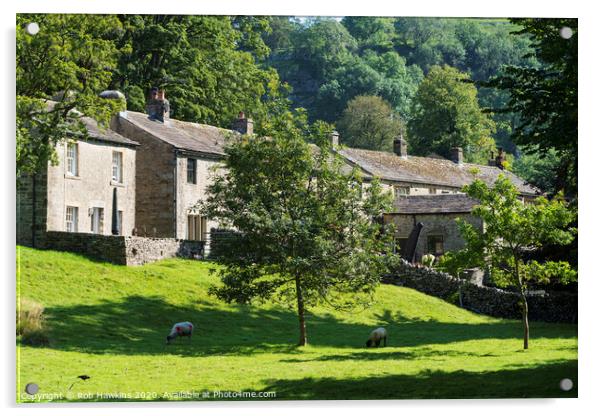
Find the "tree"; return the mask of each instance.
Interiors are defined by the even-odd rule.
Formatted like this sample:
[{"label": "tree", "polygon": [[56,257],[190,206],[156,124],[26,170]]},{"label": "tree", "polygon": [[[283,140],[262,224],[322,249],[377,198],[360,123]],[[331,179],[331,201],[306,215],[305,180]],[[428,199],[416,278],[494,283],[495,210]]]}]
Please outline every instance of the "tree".
[{"label": "tree", "polygon": [[558,154],[555,150],[551,149],[545,154],[537,154],[521,153],[519,157],[515,159],[512,165],[513,172],[529,183],[537,187],[548,194],[554,194],[558,188],[558,177],[549,173],[557,171],[560,163],[560,159]]},{"label": "tree", "polygon": [[383,53],[393,49],[393,39],[395,35],[394,21],[392,18],[374,17],[357,17],[346,17],[342,19],[341,23],[346,27],[349,32],[358,42],[361,49],[371,49]]},{"label": "tree", "polygon": [[[330,152],[327,137],[331,129],[322,123],[309,127],[304,120],[289,113],[271,122],[269,130],[269,138],[247,137],[232,140],[226,148],[225,168],[208,187],[208,198],[199,204],[206,216],[221,221],[222,226],[236,230],[235,238],[219,240],[226,246],[218,260],[225,266],[218,271],[223,285],[212,287],[210,292],[228,302],[248,303],[255,299],[261,301],[271,298],[283,299],[291,305],[295,303],[299,320],[299,345],[307,344],[306,311],[314,304],[324,302],[336,308],[351,308],[354,304],[369,302],[382,273],[395,263],[395,256],[391,253],[392,229],[374,220],[388,209],[391,200],[377,181],[362,189],[361,178],[356,170],[352,175],[342,173],[342,162]],[[306,141],[314,139],[320,146],[309,145]]]},{"label": "tree", "polygon": [[[17,178],[22,174],[35,174],[53,160],[55,145],[68,136],[87,137],[87,131],[79,120],[81,113],[91,116],[106,125],[111,117],[124,104],[113,100],[99,99],[98,94],[108,87],[112,71],[116,65],[117,51],[113,41],[121,34],[121,24],[115,16],[95,15],[19,14],[17,18],[16,45],[16,131],[17,145],[16,154]],[[34,35],[28,33],[24,27],[31,22],[37,23],[40,30]],[[58,101],[51,109],[46,101],[53,97]]]},{"label": "tree", "polygon": [[461,236],[466,240],[466,247],[456,253],[449,253],[447,261],[457,269],[457,262],[463,262],[465,267],[487,267],[491,272],[494,282],[502,287],[511,286],[517,289],[520,295],[520,305],[524,330],[523,347],[527,350],[529,343],[529,330],[527,292],[530,283],[549,283],[552,277],[565,284],[576,280],[576,273],[566,261],[548,261],[540,263],[534,260],[524,261],[523,256],[524,250],[538,248],[545,244],[557,244],[566,245],[573,241],[576,229],[569,226],[575,217],[575,212],[567,207],[566,203],[561,197],[550,201],[542,197],[528,203],[521,202],[517,191],[508,178],[501,174],[490,189],[483,181],[477,180],[463,189],[471,197],[479,200],[479,204],[473,208],[472,214],[482,220],[485,226],[483,231],[464,220],[458,219]]},{"label": "tree", "polygon": [[412,153],[420,155],[427,155],[432,152],[449,158],[451,148],[461,146],[464,150],[468,161],[477,162],[484,162],[495,145],[491,135],[495,130],[495,125],[488,115],[482,112],[477,100],[477,90],[467,75],[449,66],[434,66],[420,85],[414,99],[410,118],[408,122],[409,144]]},{"label": "tree", "polygon": [[265,17],[236,16],[126,15],[121,15],[120,19],[125,29],[117,44],[121,53],[118,66],[113,76],[112,86],[125,92],[128,98],[128,109],[136,111],[144,111],[145,97],[153,86],[165,88],[170,102],[172,117],[187,121],[206,123],[229,128],[232,120],[241,110],[250,113],[258,123],[265,114],[265,104],[280,94],[280,82],[276,70],[262,67],[261,63],[270,51],[259,34],[269,31],[269,19]]},{"label": "tree", "polygon": [[342,117],[337,124],[343,143],[352,147],[374,150],[379,150],[392,151],[394,138],[400,135],[403,126],[399,117],[395,116],[389,104],[381,98],[376,96],[358,96],[348,103]]},{"label": "tree", "polygon": [[[578,46],[577,19],[511,19],[512,22],[523,27],[516,34],[530,37],[535,56],[542,65],[537,68],[513,65],[506,68],[503,74],[493,80],[489,85],[508,92],[510,96],[507,105],[497,109],[503,112],[514,112],[520,115],[520,121],[513,131],[512,139],[526,151],[544,157],[551,148],[557,151],[561,162],[556,172],[560,180],[556,190],[564,189],[569,196],[577,193],[577,122],[578,118],[577,85]],[[567,40],[561,36],[561,28],[569,28],[573,34]]]}]

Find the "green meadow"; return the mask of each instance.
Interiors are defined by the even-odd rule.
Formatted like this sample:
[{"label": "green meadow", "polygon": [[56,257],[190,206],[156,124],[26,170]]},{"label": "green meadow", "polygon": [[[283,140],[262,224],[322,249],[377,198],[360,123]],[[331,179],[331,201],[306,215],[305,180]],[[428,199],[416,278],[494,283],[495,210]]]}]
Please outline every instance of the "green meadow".
[{"label": "green meadow", "polygon": [[[128,267],[93,261],[79,255],[17,247],[19,297],[44,305],[49,345],[27,346],[17,337],[17,401],[162,400],[246,400],[476,398],[577,397],[577,325],[532,322],[530,350],[522,351],[522,327],[519,321],[498,319],[476,314],[411,289],[387,285],[378,287],[374,306],[348,313],[317,307],[308,315],[309,347],[296,347],[298,323],[295,311],[275,303],[262,305],[228,305],[207,294],[209,286],[219,281],[209,273],[215,263],[173,259],[137,267]],[[165,346],[165,338],[173,323],[186,320],[195,323],[195,332],[191,340],[177,340],[174,345]],[[389,333],[387,348],[366,349],[364,345],[370,331],[378,326],[385,326]],[[558,385],[563,378],[571,378],[575,385],[571,391],[562,391]],[[23,394],[27,382],[39,385],[38,396]],[[239,392],[255,393],[256,397],[240,397]]]}]

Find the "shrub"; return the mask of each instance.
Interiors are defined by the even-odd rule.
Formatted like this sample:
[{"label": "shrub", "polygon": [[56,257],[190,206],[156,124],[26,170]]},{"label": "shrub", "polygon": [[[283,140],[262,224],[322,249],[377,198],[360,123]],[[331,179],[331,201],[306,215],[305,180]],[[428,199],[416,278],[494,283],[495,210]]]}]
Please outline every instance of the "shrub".
[{"label": "shrub", "polygon": [[36,346],[43,345],[47,345],[49,341],[46,333],[44,311],[44,307],[38,303],[28,299],[21,299],[20,304],[17,309],[17,313],[16,332],[17,336],[21,336],[21,342],[25,344]]}]

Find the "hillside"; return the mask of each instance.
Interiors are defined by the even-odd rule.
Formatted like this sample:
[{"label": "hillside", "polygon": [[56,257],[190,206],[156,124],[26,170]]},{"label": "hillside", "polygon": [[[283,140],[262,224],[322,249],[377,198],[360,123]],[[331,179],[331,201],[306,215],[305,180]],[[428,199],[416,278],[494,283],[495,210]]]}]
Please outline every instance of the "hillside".
[{"label": "hillside", "polygon": [[[22,392],[25,384],[35,381],[40,387],[40,393],[61,393],[75,399],[77,394],[91,393],[90,401],[102,399],[96,393],[125,395],[125,400],[173,399],[164,392],[209,392],[206,399],[214,399],[213,392],[263,391],[276,393],[276,399],[448,398],[491,397],[576,397],[578,391],[563,392],[558,387],[559,380],[567,377],[577,381],[577,326],[533,323],[531,350],[521,351],[521,323],[480,316],[410,289],[384,285],[377,290],[377,305],[350,314],[316,307],[308,317],[309,346],[301,349],[294,347],[297,336],[297,318],[294,312],[281,305],[247,306],[227,305],[207,295],[208,286],[218,280],[208,272],[215,264],[175,259],[139,267],[125,267],[92,261],[77,255],[17,247],[19,296],[43,303],[48,318],[50,345],[46,347],[18,346],[18,393]],[[177,345],[165,346],[164,340],[173,322],[192,321],[197,327],[191,343],[178,341]],[[379,349],[363,349],[367,336],[375,326],[386,326],[389,332],[389,346]],[[85,382],[76,377],[83,374],[90,376]]]}]

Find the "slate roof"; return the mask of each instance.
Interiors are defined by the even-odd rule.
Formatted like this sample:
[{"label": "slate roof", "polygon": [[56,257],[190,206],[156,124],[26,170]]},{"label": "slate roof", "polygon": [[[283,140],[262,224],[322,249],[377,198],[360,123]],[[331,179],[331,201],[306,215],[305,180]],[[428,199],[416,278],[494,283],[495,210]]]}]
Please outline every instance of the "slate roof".
[{"label": "slate roof", "polygon": [[132,146],[138,146],[139,143],[123,136],[112,130],[108,128],[103,128],[99,127],[97,121],[89,117],[82,117],[80,120],[83,122],[87,129],[90,138],[101,141],[114,143],[123,145]]},{"label": "slate roof", "polygon": [[147,132],[178,149],[183,150],[218,156],[225,156],[223,149],[228,135],[235,134],[230,130],[223,129],[213,126],[171,119],[164,123],[150,119],[147,114],[131,111],[127,111],[125,119],[141,129]]},{"label": "slate roof", "polygon": [[473,171],[477,172],[476,177],[491,186],[501,173],[509,178],[522,195],[537,195],[541,192],[511,172],[500,169],[494,166],[479,165],[470,163],[456,164],[450,160],[428,157],[408,156],[404,159],[393,153],[353,148],[343,148],[337,151],[352,164],[356,165],[369,175],[378,177],[384,180],[458,188],[471,183],[475,178]]},{"label": "slate roof", "polygon": [[396,200],[393,205],[393,209],[390,213],[405,214],[439,214],[462,213],[470,213],[473,207],[478,204],[477,200],[471,198],[464,194],[439,194],[435,195],[419,195],[403,197]]},{"label": "slate roof", "polygon": [[[95,140],[131,146],[138,146],[139,143],[123,136],[116,132],[108,128],[99,126],[96,120],[88,116],[84,116],[78,111],[74,109],[70,111],[70,114],[76,115],[80,115],[79,119],[86,127],[89,137]],[[58,102],[51,100],[46,100],[45,104],[48,111],[51,111]]]}]

